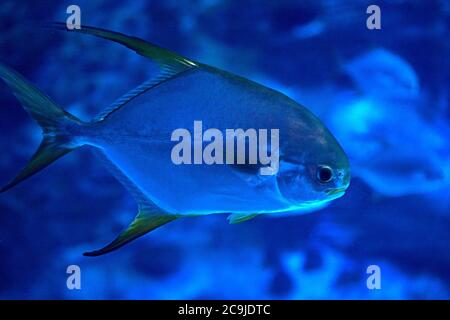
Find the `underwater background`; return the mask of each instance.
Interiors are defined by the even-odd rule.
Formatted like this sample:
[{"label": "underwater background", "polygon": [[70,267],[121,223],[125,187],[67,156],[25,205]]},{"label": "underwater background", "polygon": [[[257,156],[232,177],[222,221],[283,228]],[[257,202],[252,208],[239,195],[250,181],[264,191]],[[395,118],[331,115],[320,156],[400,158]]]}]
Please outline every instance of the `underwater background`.
[{"label": "underwater background", "polygon": [[[25,1],[3,0],[0,4],[0,61],[18,71],[69,112],[87,121],[125,93],[155,74],[157,68],[152,62],[117,44],[89,36],[49,30],[39,26],[40,22],[66,21],[66,7],[76,3],[81,9],[81,23],[121,32],[149,40],[191,58],[244,76],[278,90],[306,106],[322,119],[344,147],[351,161],[352,183],[345,196],[310,214],[276,218],[263,216],[241,224],[229,225],[224,214],[177,220],[110,254],[96,258],[82,257],[83,252],[101,247],[113,239],[134,217],[137,207],[131,196],[86,147],[71,153],[13,189],[0,195],[0,299],[41,299],[450,299],[450,109],[449,105],[450,55],[450,2],[443,0],[419,1],[348,1],[326,0],[237,1],[215,0],[177,1]],[[24,165],[40,143],[40,128],[26,113],[6,85],[0,82],[0,182],[5,185]],[[366,28],[367,8],[372,3],[381,7],[381,31]],[[81,267],[81,290],[68,290],[66,267],[75,264]],[[381,271],[381,289],[369,290],[366,284],[369,265],[378,265]]]}]

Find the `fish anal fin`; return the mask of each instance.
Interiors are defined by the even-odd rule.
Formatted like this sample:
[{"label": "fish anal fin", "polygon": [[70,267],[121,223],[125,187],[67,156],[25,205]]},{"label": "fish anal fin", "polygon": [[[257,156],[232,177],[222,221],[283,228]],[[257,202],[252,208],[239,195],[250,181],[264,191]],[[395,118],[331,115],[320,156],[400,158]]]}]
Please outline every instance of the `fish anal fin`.
[{"label": "fish anal fin", "polygon": [[109,159],[105,153],[95,148],[97,156],[111,172],[122,185],[131,193],[138,205],[138,213],[132,223],[113,241],[102,249],[84,253],[85,256],[97,256],[105,254],[115,250],[155,229],[163,225],[176,219],[178,216],[169,213],[160,208],[149,199],[145,193],[141,190],[137,184]]},{"label": "fish anal fin", "polygon": [[260,214],[247,214],[235,213],[231,213],[227,218],[230,224],[236,224],[244,222],[252,219],[259,215]]},{"label": "fish anal fin", "polygon": [[113,163],[103,151],[99,149],[94,149],[95,153],[97,157],[113,175],[125,188],[133,197],[137,203],[139,207],[139,211],[143,211],[148,212],[153,211],[158,212],[156,211],[165,212],[152,202],[147,196],[131,178],[126,175],[115,163]]},{"label": "fish anal fin", "polygon": [[101,249],[89,252],[86,252],[82,255],[87,256],[99,256],[108,253],[117,249],[139,237],[144,235],[149,232],[163,225],[176,219],[177,216],[168,214],[163,212],[159,213],[154,211],[154,208],[144,207],[139,210],[139,211],[136,217],[132,223],[114,240],[109,244]]}]

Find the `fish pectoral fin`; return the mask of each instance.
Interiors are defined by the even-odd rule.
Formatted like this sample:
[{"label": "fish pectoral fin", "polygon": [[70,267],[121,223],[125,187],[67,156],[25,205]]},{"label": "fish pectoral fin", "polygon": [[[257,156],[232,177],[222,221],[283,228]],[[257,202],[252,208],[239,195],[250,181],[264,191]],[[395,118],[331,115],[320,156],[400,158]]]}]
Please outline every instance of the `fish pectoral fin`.
[{"label": "fish pectoral fin", "polygon": [[143,207],[139,211],[133,222],[113,241],[102,249],[83,253],[84,256],[97,256],[105,254],[115,250],[130,242],[163,225],[176,219],[177,219],[177,216],[168,214],[163,212],[154,212],[155,207],[151,208],[147,208]]},{"label": "fish pectoral fin", "polygon": [[227,218],[230,224],[235,224],[244,222],[254,218],[260,214],[247,214],[235,213],[231,213]]}]

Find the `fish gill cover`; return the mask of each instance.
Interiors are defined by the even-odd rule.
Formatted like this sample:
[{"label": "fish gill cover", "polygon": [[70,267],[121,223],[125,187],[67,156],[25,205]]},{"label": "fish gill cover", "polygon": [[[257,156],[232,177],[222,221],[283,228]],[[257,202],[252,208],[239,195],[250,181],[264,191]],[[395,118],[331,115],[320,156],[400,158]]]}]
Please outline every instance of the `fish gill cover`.
[{"label": "fish gill cover", "polygon": [[[409,1],[379,2],[382,17],[381,30],[369,30],[366,26],[368,2],[298,1],[190,1],[188,5],[175,1],[136,1],[126,4],[116,1],[78,1],[82,24],[113,30],[152,41],[194,60],[232,72],[277,90],[306,106],[324,122],[345,150],[351,164],[352,183],[344,196],[307,215],[261,216],[246,222],[230,225],[223,214],[176,220],[119,250],[97,258],[85,258],[79,253],[104,245],[127,226],[137,212],[134,199],[89,150],[83,148],[71,153],[13,189],[0,195],[0,298],[188,299],[205,298],[242,299],[302,299],[306,298],[383,299],[450,298],[450,210],[449,73],[449,43],[445,41],[449,27],[450,7],[446,1]],[[67,111],[84,121],[90,120],[115,100],[156,74],[157,66],[126,48],[94,38],[36,27],[35,22],[66,21],[68,3],[48,1],[5,1],[0,4],[0,62],[18,71]],[[41,137],[40,129],[23,110],[6,85],[0,83],[1,131],[0,181],[5,184],[23,166],[39,144]],[[69,290],[66,282],[69,265],[80,266],[82,290]],[[367,282],[369,266],[378,266],[381,273],[381,289],[370,289]]]}]

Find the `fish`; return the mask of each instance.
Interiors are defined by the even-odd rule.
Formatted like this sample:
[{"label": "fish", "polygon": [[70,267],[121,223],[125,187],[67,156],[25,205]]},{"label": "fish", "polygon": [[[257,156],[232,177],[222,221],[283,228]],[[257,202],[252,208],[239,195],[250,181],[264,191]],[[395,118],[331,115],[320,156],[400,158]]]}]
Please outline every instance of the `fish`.
[{"label": "fish", "polygon": [[[348,157],[334,136],[317,117],[306,108],[283,94],[245,78],[193,60],[139,38],[94,27],[83,26],[79,29],[68,30],[65,24],[55,22],[51,28],[95,36],[118,43],[155,62],[160,66],[160,73],[123,96],[90,121],[83,121],[64,110],[18,73],[0,63],[0,76],[10,88],[24,108],[42,128],[43,138],[39,147],[26,166],[0,192],[5,192],[68,153],[83,147],[90,147],[113,174],[133,196],[137,203],[138,212],[132,223],[110,243],[99,250],[85,252],[84,256],[97,256],[111,252],[155,229],[179,218],[215,214],[229,214],[228,220],[231,224],[244,222],[263,214],[278,214],[307,211],[343,196],[350,183],[350,166]],[[261,174],[268,164],[245,162],[241,163],[207,164],[174,163],[171,156],[176,142],[172,134],[181,128],[190,129],[200,120],[204,128],[212,128],[225,135],[226,130],[240,128],[247,131],[251,128],[277,130],[279,134],[276,149],[271,139],[271,155],[278,155],[278,167],[269,174]]]}]

